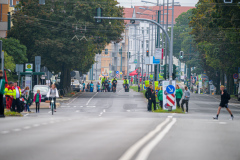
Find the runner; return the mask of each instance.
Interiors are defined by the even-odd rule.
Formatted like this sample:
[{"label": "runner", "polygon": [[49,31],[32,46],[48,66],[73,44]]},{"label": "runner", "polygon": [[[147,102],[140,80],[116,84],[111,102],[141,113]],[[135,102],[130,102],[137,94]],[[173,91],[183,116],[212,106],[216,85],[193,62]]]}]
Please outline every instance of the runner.
[{"label": "runner", "polygon": [[221,101],[219,106],[218,109],[216,117],[214,117],[212,118],[217,120],[221,110],[221,108],[226,108],[226,109],[229,113],[231,116],[232,121],[234,118],[234,117],[231,111],[228,107],[228,103],[230,99],[230,96],[227,92],[227,90],[225,90],[225,86],[221,85],[220,87],[221,93]]},{"label": "runner", "polygon": [[114,77],[113,81],[112,79],[113,92],[115,92],[116,91],[117,81],[116,77]]}]

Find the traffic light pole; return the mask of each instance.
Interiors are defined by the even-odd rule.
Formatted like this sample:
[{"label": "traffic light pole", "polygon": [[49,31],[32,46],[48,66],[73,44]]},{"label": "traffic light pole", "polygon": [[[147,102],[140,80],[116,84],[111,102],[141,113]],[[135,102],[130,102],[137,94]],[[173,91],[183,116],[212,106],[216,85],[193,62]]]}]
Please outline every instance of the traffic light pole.
[{"label": "traffic light pole", "polygon": [[[173,56],[172,58],[173,52],[173,38],[172,38],[171,37],[171,42],[169,36],[167,32],[161,25],[162,24],[160,24],[155,21],[149,19],[139,18],[131,18],[115,17],[95,17],[97,16],[93,17],[96,19],[100,19],[115,20],[132,20],[145,21],[150,22],[156,25],[161,29],[162,29],[162,30],[166,36],[169,43],[170,44],[171,44],[169,48],[170,50],[170,59],[169,66],[170,64],[169,70],[170,68],[169,72],[170,82],[171,85],[172,76],[172,72]],[[171,36],[173,37],[173,21],[172,22],[172,27]],[[173,1],[173,8],[174,6],[174,0]],[[174,19],[173,16],[172,14],[172,19]],[[173,12],[174,14],[174,11]]]}]

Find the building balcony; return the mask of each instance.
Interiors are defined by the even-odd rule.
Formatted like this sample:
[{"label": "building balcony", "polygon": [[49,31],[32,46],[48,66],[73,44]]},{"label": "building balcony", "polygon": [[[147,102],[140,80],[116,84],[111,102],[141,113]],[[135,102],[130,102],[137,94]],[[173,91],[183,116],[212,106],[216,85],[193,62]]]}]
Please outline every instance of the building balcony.
[{"label": "building balcony", "polygon": [[0,22],[0,31],[6,31],[8,27],[8,22]]},{"label": "building balcony", "polygon": [[8,4],[8,0],[0,0],[0,4]]}]

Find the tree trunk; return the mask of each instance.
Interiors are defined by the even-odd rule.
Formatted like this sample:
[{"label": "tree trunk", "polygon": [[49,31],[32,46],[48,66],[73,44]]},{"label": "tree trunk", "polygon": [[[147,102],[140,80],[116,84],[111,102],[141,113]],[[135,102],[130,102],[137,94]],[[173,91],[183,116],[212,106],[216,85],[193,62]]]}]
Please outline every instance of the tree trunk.
[{"label": "tree trunk", "polygon": [[61,78],[61,82],[60,83],[61,89],[65,89],[70,88],[71,84],[71,82],[70,69],[64,64],[63,64],[62,68],[61,71],[62,69],[61,73],[61,77],[59,78]]},{"label": "tree trunk", "polygon": [[218,75],[217,78],[218,76],[217,80],[216,93],[216,94],[220,94],[220,89],[221,77],[220,70],[217,75]]}]

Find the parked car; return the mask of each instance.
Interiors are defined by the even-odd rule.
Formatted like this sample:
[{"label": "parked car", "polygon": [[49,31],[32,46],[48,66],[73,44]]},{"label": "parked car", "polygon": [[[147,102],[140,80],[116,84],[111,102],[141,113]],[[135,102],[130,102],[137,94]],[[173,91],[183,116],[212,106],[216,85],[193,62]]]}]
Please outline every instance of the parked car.
[{"label": "parked car", "polygon": [[48,85],[35,85],[33,89],[33,90],[34,95],[33,96],[37,93],[37,90],[40,90],[41,97],[41,101],[44,102],[46,102],[44,101],[48,98],[46,96],[50,88]]},{"label": "parked car", "polygon": [[74,79],[72,79],[71,82],[71,86],[74,92],[75,91],[80,92],[82,86],[79,81],[80,80]]}]

